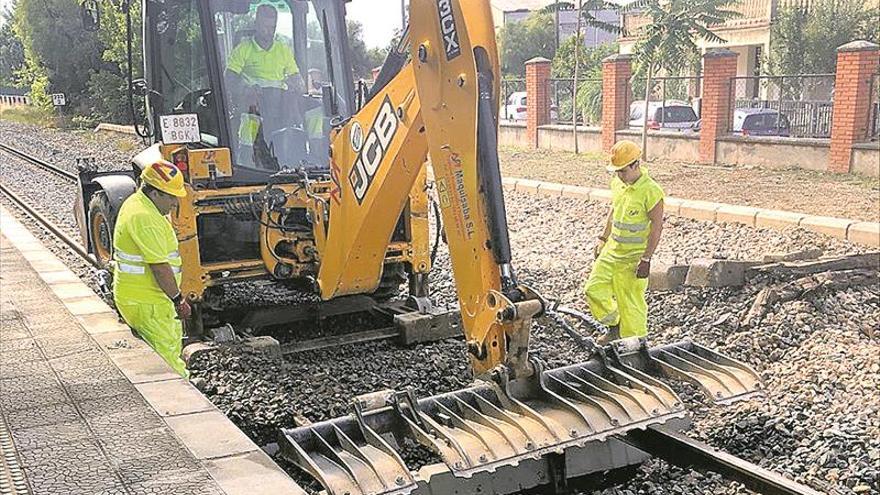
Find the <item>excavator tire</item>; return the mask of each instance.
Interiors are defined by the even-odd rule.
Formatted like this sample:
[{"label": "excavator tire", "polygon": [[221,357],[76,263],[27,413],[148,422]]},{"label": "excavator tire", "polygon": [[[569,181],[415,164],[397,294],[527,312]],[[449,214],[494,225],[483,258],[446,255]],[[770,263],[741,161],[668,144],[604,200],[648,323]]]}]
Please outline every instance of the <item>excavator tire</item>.
[{"label": "excavator tire", "polygon": [[109,200],[105,192],[99,191],[93,195],[89,203],[88,211],[89,213],[89,233],[95,257],[103,269],[109,269],[113,251],[113,230],[115,226],[115,217],[112,211]]},{"label": "excavator tire", "polygon": [[371,296],[379,302],[387,301],[399,295],[401,291],[401,285],[407,281],[407,275],[405,269],[404,264],[400,263],[385,264],[380,282],[376,290]]}]

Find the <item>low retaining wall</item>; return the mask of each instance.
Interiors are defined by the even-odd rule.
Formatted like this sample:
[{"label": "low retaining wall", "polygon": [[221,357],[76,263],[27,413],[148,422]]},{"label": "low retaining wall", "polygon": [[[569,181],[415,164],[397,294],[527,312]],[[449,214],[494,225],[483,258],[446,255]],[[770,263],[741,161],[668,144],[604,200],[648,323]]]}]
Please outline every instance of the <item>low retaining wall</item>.
[{"label": "low retaining wall", "polygon": [[733,165],[755,165],[770,168],[799,168],[820,171],[826,171],[830,155],[830,140],[795,138],[773,137],[724,136],[719,138],[716,144],[716,155],[718,163]]},{"label": "low retaining wall", "polygon": [[[734,222],[756,227],[782,229],[789,227],[799,227],[843,240],[874,247],[880,247],[880,222],[870,222],[847,219],[809,215],[801,213],[750,207],[705,201],[687,200],[668,196],[664,201],[665,213],[693,219],[715,222]],[[602,202],[610,202],[612,192],[607,189],[576,186],[524,179],[506,177],[501,180],[505,188],[516,191],[534,193],[552,197],[571,197]]]},{"label": "low retaining wall", "polygon": [[136,135],[134,127],[130,125],[122,125],[107,123],[99,123],[94,131],[97,132],[101,131],[121,133],[131,135]]},{"label": "low retaining wall", "polygon": [[876,177],[880,176],[880,142],[873,142],[871,143],[861,143],[853,146],[853,151],[850,171],[854,173],[867,176]]},{"label": "low retaining wall", "polygon": [[[826,171],[830,157],[830,140],[818,139],[726,135],[718,139],[716,152],[717,162],[729,165],[753,165],[771,168],[798,168],[821,171]],[[664,158],[699,164],[699,133],[668,131],[651,131],[648,135],[648,159]],[[851,168],[852,173],[873,177],[880,177],[880,142],[858,144],[854,146]],[[574,151],[572,125],[546,125],[538,127],[538,148],[568,151]],[[502,123],[499,132],[499,144],[514,146],[528,146],[525,123]],[[585,127],[578,130],[579,150],[601,150],[601,127]],[[618,138],[640,141],[641,133],[637,130],[621,130],[616,133]]]}]

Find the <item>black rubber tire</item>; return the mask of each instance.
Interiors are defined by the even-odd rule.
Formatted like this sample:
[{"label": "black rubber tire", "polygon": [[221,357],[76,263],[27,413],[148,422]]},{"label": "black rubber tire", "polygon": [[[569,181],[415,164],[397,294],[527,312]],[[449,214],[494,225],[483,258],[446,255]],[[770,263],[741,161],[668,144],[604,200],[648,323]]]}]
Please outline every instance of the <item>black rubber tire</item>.
[{"label": "black rubber tire", "polygon": [[389,264],[385,264],[380,282],[376,290],[371,296],[379,302],[387,301],[398,296],[401,292],[401,285],[405,283],[408,279],[404,264],[402,263],[393,263]]},{"label": "black rubber tire", "polygon": [[96,259],[103,268],[109,269],[113,251],[113,231],[116,219],[113,213],[107,196],[105,192],[99,191],[92,196],[89,203],[88,212],[88,222],[89,234],[92,245],[92,251]]}]

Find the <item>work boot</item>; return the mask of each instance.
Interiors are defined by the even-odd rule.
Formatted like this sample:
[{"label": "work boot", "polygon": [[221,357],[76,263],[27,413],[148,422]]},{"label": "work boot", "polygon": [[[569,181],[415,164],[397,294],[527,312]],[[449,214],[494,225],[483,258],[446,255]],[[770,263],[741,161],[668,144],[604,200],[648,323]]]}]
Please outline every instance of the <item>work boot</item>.
[{"label": "work boot", "polygon": [[609,327],[608,328],[608,332],[601,336],[597,339],[597,343],[602,346],[606,345],[613,341],[620,339],[619,325],[614,325]]}]

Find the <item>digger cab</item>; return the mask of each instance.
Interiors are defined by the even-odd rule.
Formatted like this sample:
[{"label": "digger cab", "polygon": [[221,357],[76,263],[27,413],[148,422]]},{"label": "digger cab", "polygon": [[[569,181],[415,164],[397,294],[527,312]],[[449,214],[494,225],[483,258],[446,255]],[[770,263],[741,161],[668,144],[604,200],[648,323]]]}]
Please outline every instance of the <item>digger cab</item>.
[{"label": "digger cab", "polygon": [[265,184],[270,175],[286,170],[303,169],[319,172],[329,167],[329,131],[332,118],[347,119],[355,110],[355,91],[343,2],[338,0],[166,0],[145,2],[145,74],[148,91],[148,116],[155,131],[154,141],[169,144],[186,142],[189,147],[229,148],[234,173],[217,185]]}]

